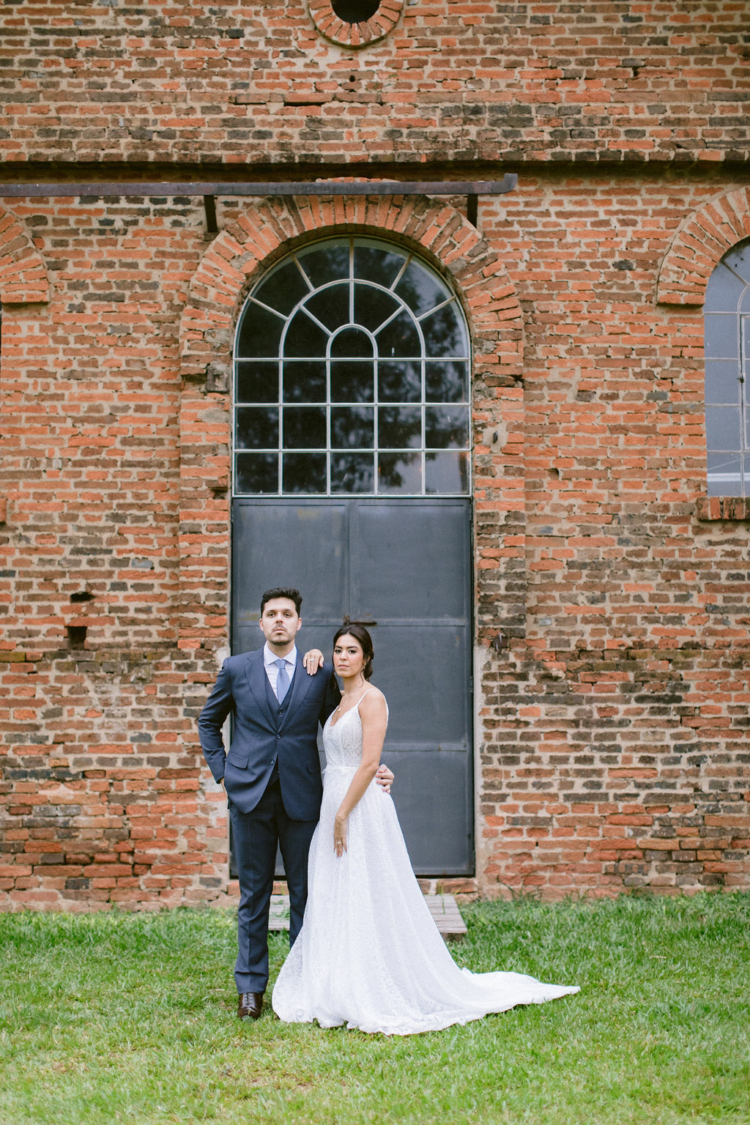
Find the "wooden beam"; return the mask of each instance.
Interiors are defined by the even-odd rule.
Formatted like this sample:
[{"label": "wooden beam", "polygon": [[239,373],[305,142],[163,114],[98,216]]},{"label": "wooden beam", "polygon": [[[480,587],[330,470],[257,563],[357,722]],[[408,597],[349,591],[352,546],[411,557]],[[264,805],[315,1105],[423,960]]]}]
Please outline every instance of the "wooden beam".
[{"label": "wooden beam", "polygon": [[313,182],[152,182],[104,181],[49,183],[0,183],[0,197],[135,197],[168,196],[238,197],[243,196],[330,196],[385,195],[396,196],[420,194],[431,195],[498,195],[513,191],[519,178],[513,173],[506,173],[501,181],[449,181],[427,182],[383,180],[368,182],[317,181]]},{"label": "wooden beam", "polygon": [[[425,900],[437,927],[445,941],[460,940],[466,935],[467,929],[454,898],[450,895],[425,895]],[[269,922],[269,930],[274,931],[289,930],[289,897],[285,895],[272,895]]]}]

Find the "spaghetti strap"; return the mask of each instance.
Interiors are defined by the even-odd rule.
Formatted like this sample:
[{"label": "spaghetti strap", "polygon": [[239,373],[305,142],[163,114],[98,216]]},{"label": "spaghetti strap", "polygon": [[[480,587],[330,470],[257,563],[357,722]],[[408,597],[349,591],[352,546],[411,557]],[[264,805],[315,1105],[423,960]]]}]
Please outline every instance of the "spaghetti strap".
[{"label": "spaghetti strap", "polygon": [[366,690],[362,695],[356,704],[354,709],[358,710],[361,703],[364,698],[369,692],[373,690],[372,686]]},{"label": "spaghetti strap", "polygon": [[[370,691],[374,690],[374,686],[366,690],[360,698],[358,702],[353,710],[359,711],[359,707],[361,703],[364,698]],[[389,717],[389,710],[387,701],[383,695],[386,708],[386,712],[387,720]]]}]

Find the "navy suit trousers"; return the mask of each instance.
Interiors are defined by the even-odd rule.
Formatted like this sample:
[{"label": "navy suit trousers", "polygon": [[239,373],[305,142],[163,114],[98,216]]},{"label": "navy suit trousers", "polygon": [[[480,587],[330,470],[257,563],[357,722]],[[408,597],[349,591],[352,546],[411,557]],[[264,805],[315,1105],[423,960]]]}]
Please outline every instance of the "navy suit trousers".
[{"label": "navy suit trousers", "polygon": [[281,849],[286,875],[290,900],[290,945],[294,944],[302,925],[307,895],[308,852],[317,821],[290,820],[284,808],[279,781],[277,776],[272,779],[256,807],[249,813],[244,813],[230,801],[231,824],[240,885],[240,902],[238,912],[238,953],[235,969],[235,979],[238,992],[264,992],[268,981],[268,923],[277,847]]}]

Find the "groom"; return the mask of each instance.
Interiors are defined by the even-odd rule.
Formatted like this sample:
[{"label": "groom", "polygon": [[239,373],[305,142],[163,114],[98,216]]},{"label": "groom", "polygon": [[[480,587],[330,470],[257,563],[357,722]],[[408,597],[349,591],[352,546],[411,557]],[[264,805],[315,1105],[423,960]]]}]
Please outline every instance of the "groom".
[{"label": "groom", "polygon": [[[307,864],[309,847],[320,813],[322,785],[317,747],[317,726],[324,723],[342,698],[332,670],[322,665],[322,655],[315,650],[307,655],[312,672],[307,673],[294,641],[301,626],[300,611],[302,599],[296,588],[273,588],[262,594],[260,626],[266,641],[262,650],[227,658],[198,720],[201,745],[214,778],[225,786],[239,876],[238,945],[235,979],[239,995],[238,1017],[259,1018],[268,977],[268,920],[277,849],[281,849],[290,897],[290,945],[295,941],[302,924],[307,894]],[[230,751],[225,754],[221,728],[230,711],[235,719]],[[394,775],[382,765],[376,780],[388,790]]]}]

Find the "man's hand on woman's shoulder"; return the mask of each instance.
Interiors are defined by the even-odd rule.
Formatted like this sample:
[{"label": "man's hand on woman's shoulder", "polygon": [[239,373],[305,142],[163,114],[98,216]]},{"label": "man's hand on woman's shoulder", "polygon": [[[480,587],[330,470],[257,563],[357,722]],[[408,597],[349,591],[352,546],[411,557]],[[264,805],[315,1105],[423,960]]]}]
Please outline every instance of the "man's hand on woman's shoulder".
[{"label": "man's hand on woman's shoulder", "polygon": [[375,780],[385,793],[389,794],[394,778],[394,774],[385,764],[381,764],[378,769]]}]

